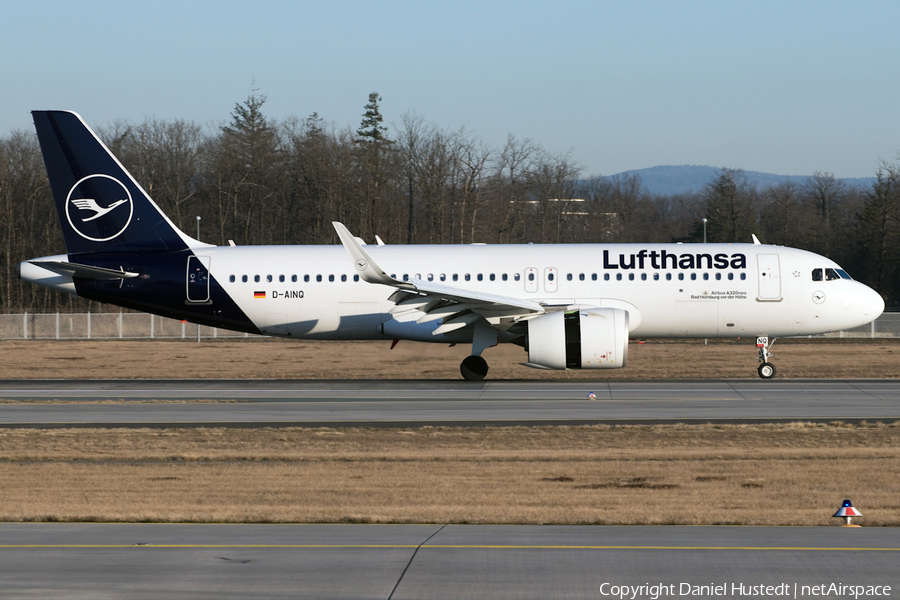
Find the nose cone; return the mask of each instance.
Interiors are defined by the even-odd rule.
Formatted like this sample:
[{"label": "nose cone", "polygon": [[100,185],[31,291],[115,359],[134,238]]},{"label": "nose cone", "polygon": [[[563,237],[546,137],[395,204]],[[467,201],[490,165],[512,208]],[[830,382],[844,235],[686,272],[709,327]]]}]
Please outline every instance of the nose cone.
[{"label": "nose cone", "polygon": [[858,305],[860,309],[862,318],[866,324],[878,318],[884,312],[885,306],[884,300],[880,294],[867,286],[860,284],[863,289],[857,294],[858,298]]}]

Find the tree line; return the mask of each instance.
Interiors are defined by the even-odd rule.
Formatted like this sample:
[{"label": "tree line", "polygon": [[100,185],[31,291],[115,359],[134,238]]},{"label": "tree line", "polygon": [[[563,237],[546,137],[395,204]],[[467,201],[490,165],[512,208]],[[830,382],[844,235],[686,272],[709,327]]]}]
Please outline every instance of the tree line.
[{"label": "tree line", "polygon": [[[236,105],[227,123],[209,130],[189,121],[148,119],[139,124],[116,121],[97,133],[167,214],[181,229],[194,236],[199,215],[202,241],[218,244],[338,244],[331,222],[338,219],[371,244],[377,235],[392,244],[667,242],[708,242],[749,242],[753,233],[763,242],[802,248],[833,258],[856,278],[876,288],[891,306],[900,303],[900,165],[884,162],[877,167],[875,183],[869,188],[849,186],[829,173],[816,173],[800,182],[789,181],[761,189],[749,185],[741,170],[723,169],[698,193],[651,195],[635,173],[607,177],[586,175],[570,154],[551,154],[533,140],[509,136],[503,145],[491,146],[466,129],[444,130],[415,114],[403,115],[392,129],[384,125],[379,94],[370,94],[358,129],[334,127],[317,114],[277,122],[264,114],[265,97],[255,92]],[[0,290],[0,307],[4,312],[87,310],[89,303],[18,281],[14,267],[24,259],[65,252],[36,135],[16,130],[0,141],[0,201],[4,206],[0,228],[3,280]]]}]

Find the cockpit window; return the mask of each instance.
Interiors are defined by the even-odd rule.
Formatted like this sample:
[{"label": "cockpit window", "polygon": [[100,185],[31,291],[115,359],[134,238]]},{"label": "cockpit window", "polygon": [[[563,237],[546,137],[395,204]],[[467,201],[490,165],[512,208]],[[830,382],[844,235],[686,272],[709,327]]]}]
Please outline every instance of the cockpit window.
[{"label": "cockpit window", "polygon": [[840,276],[835,269],[831,268],[825,268],[825,277],[826,281],[831,281],[835,280],[840,279]]},{"label": "cockpit window", "polygon": [[845,271],[841,269],[836,269],[837,273],[839,274],[842,279],[851,280],[852,280],[852,277]]},{"label": "cockpit window", "polygon": [[815,281],[822,281],[823,279],[822,269],[818,268],[812,270],[812,280]]}]

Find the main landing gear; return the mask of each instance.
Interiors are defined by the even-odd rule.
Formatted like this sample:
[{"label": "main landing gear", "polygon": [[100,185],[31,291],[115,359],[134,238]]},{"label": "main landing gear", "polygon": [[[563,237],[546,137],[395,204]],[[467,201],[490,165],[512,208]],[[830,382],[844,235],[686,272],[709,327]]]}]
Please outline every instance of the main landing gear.
[{"label": "main landing gear", "polygon": [[768,337],[757,337],[758,359],[761,363],[757,370],[761,379],[770,379],[774,377],[776,373],[776,369],[774,365],[768,361],[769,356],[772,356],[768,349],[773,345],[777,338],[772,338],[771,342]]},{"label": "main landing gear", "polygon": [[470,355],[461,362],[460,369],[461,375],[468,381],[482,381],[487,374],[489,368],[485,359],[480,356]]},{"label": "main landing gear", "polygon": [[485,321],[477,321],[474,326],[473,335],[472,354],[463,360],[460,366],[460,370],[462,377],[468,381],[482,381],[488,373],[488,364],[481,356],[484,349],[491,347],[497,344],[498,338],[498,331],[492,327]]}]

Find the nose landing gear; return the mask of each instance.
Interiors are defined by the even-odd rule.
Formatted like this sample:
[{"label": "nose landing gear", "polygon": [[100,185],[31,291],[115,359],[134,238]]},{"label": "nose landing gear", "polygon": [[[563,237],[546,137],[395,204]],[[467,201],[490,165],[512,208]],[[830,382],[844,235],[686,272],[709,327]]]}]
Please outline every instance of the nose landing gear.
[{"label": "nose landing gear", "polygon": [[773,345],[777,338],[772,338],[771,343],[768,337],[757,337],[758,359],[762,364],[758,367],[758,373],[761,379],[770,379],[774,377],[776,373],[776,368],[772,363],[768,362],[768,358],[772,355],[769,351],[770,347]]}]

